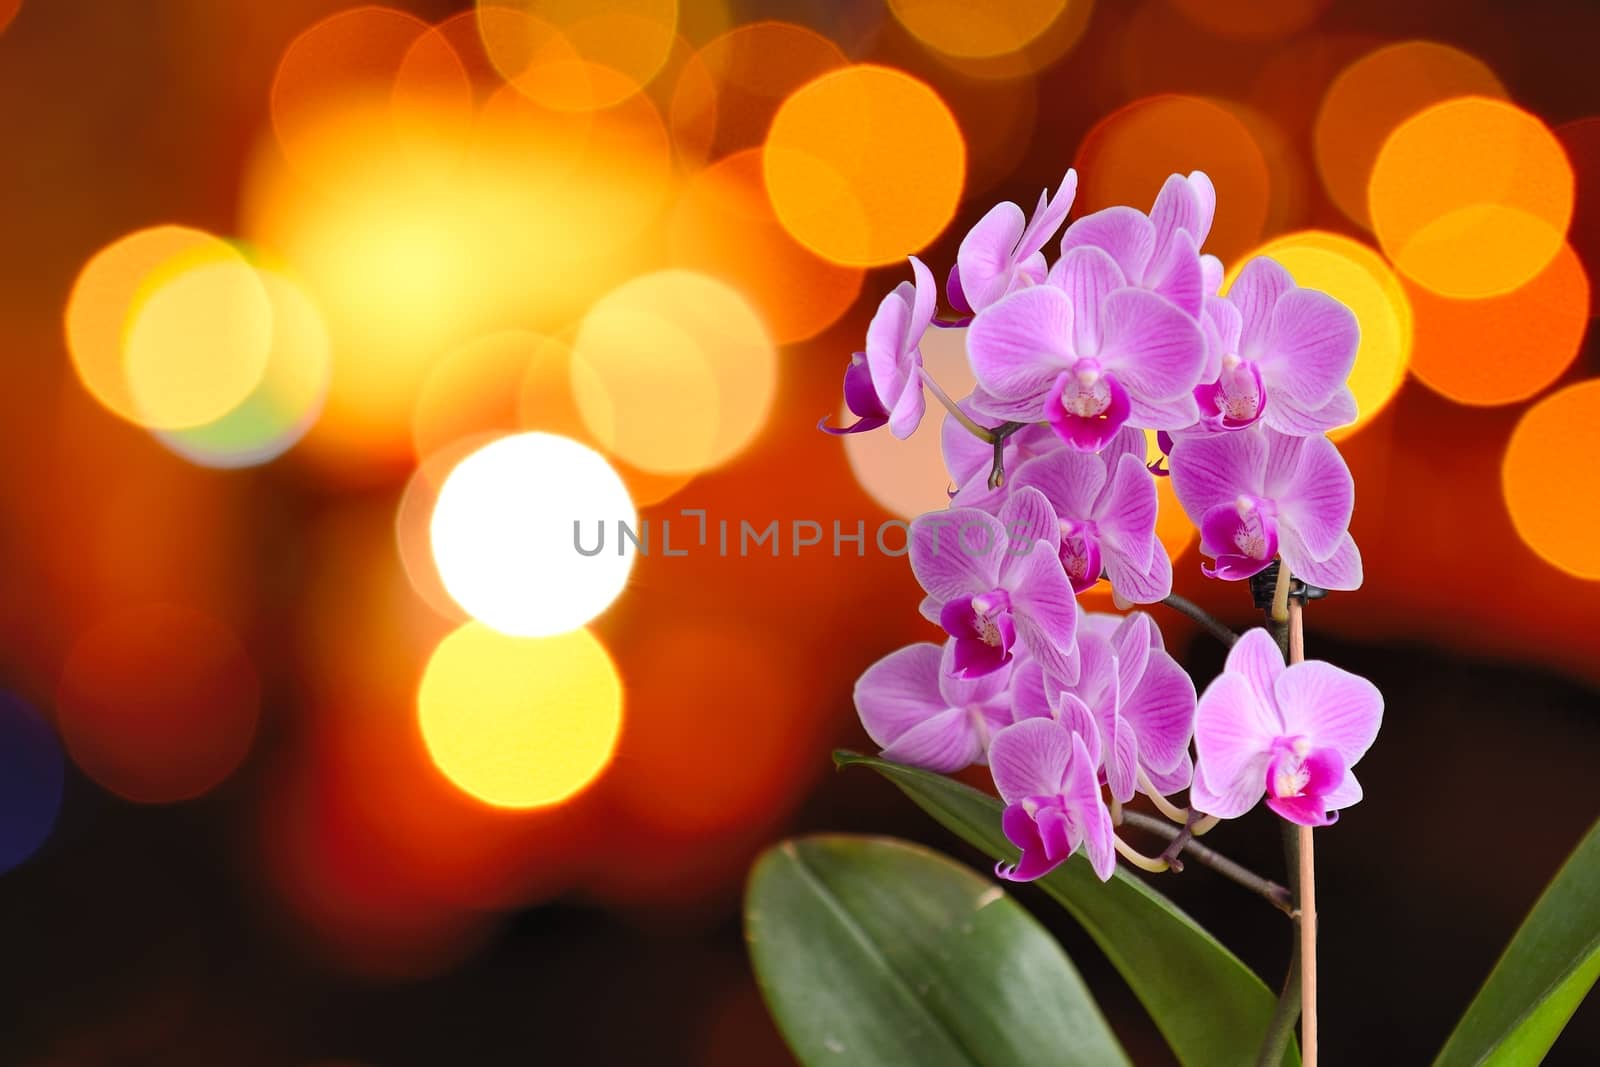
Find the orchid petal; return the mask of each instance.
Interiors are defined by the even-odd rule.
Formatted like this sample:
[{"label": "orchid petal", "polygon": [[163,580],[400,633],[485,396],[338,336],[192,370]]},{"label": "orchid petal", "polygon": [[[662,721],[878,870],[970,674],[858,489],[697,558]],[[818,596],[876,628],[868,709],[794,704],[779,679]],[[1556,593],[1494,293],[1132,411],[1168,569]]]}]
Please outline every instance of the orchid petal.
[{"label": "orchid petal", "polygon": [[1127,284],[1124,274],[1110,254],[1101,248],[1091,245],[1074,248],[1064,255],[1050,271],[1047,283],[1066,294],[1073,309],[1073,350],[1081,357],[1092,357],[1100,351],[1103,335],[1101,311],[1104,302],[1109,294]]},{"label": "orchid petal", "polygon": [[1279,516],[1285,524],[1292,525],[1314,560],[1326,559],[1337,549],[1349,526],[1354,506],[1354,480],[1336,446],[1325,437],[1294,438],[1268,430],[1265,434],[1269,452],[1265,490],[1267,495],[1276,501]]},{"label": "orchid petal", "polygon": [[1071,734],[1051,718],[1030,718],[1003,729],[992,739],[988,754],[990,771],[1001,798],[1011,805],[1038,795],[1055,796],[1061,792],[1069,760],[1073,754]]},{"label": "orchid petal", "polygon": [[909,555],[913,571],[925,591],[941,601],[989,591],[997,587],[1006,548],[1003,527],[997,518],[975,508],[961,508],[925,514],[912,522]]},{"label": "orchid petal", "polygon": [[1156,249],[1155,230],[1148,217],[1132,207],[1116,206],[1081,217],[1071,225],[1063,236],[1060,248],[1063,258],[1076,248],[1090,246],[1100,248],[1110,255],[1130,284],[1140,284]]},{"label": "orchid petal", "polygon": [[1240,677],[1245,683],[1253,700],[1263,709],[1270,733],[1276,735],[1284,733],[1284,725],[1276,704],[1275,689],[1277,681],[1286,670],[1283,654],[1276,641],[1266,629],[1258,626],[1248,631],[1234,643],[1225,661],[1225,672]]},{"label": "orchid petal", "polygon": [[1263,484],[1267,455],[1266,442],[1258,432],[1242,431],[1203,437],[1184,437],[1175,441],[1171,456],[1171,483],[1180,503],[1190,520],[1198,525],[1202,517],[1215,506],[1233,501],[1241,494],[1265,495]]},{"label": "orchid petal", "polygon": [[1258,347],[1265,343],[1269,335],[1274,309],[1281,295],[1297,287],[1290,273],[1273,259],[1258,255],[1246,263],[1231,286],[1226,298],[1242,313],[1240,354],[1253,359]]},{"label": "orchid petal", "polygon": [[1046,495],[1034,487],[1013,485],[1011,494],[1001,508],[998,517],[1006,533],[1008,557],[1018,558],[1032,551],[1032,546],[1041,542],[1048,544],[1053,552],[1059,552],[1061,540],[1060,523],[1056,512]]},{"label": "orchid petal", "polygon": [[1360,760],[1374,741],[1381,726],[1384,702],[1380,691],[1369,680],[1322,661],[1306,661],[1291,666],[1276,679],[1274,690],[1287,734],[1308,736],[1316,747],[1330,747],[1341,757],[1345,766],[1351,766]]},{"label": "orchid petal", "polygon": [[1069,685],[1078,679],[1077,647],[1075,638],[1077,611],[1073,589],[1056,552],[1047,544],[1036,544],[1026,557],[1006,560],[1005,582],[1012,595],[1013,611],[1019,640],[1051,677]]},{"label": "orchid petal", "polygon": [[1313,409],[1327,402],[1339,388],[1345,385],[1354,362],[1360,331],[1355,315],[1343,304],[1324,292],[1298,288],[1281,293],[1272,314],[1268,335],[1256,359],[1271,390],[1291,396],[1300,406]]},{"label": "orchid petal", "polygon": [[1250,810],[1264,796],[1271,746],[1278,733],[1276,716],[1258,702],[1245,680],[1231,670],[1216,678],[1199,698],[1196,716],[1195,739],[1198,761],[1191,793],[1191,802],[1200,811],[1223,818],[1235,818]]},{"label": "orchid petal", "polygon": [[1311,559],[1299,541],[1298,534],[1290,526],[1283,526],[1280,532],[1280,552],[1293,574],[1309,584],[1330,590],[1355,590],[1363,583],[1363,567],[1360,553],[1352,537],[1346,533],[1328,558],[1320,561]]},{"label": "orchid petal", "polygon": [[941,648],[933,643],[918,643],[899,649],[878,660],[861,675],[854,688],[855,704],[863,726],[876,744],[883,748],[914,727],[950,708],[940,691]]},{"label": "orchid petal", "polygon": [[1153,293],[1137,289],[1121,289],[1107,296],[1101,308],[1103,339],[1099,358],[1103,367],[1114,374],[1129,391],[1143,400],[1157,401],[1175,399],[1191,394],[1206,359],[1205,340],[1194,320],[1167,300]]},{"label": "orchid petal", "polygon": [[1059,518],[1077,521],[1086,521],[1095,519],[1095,504],[1106,484],[1106,466],[1101,456],[1069,450],[1060,450],[1029,461],[1016,470],[1012,478],[1013,490],[1030,487],[1042,493],[1053,506]]},{"label": "orchid petal", "polygon": [[1042,397],[1056,376],[1076,359],[1072,345],[1074,311],[1065,293],[1051,285],[1029,287],[1008,295],[979,315],[968,330],[969,363],[981,387],[999,401],[1014,401],[1035,396]]},{"label": "orchid petal", "polygon": [[895,762],[943,773],[956,771],[981,761],[984,755],[983,745],[966,708],[950,708],[910,729],[882,749],[881,757]]}]

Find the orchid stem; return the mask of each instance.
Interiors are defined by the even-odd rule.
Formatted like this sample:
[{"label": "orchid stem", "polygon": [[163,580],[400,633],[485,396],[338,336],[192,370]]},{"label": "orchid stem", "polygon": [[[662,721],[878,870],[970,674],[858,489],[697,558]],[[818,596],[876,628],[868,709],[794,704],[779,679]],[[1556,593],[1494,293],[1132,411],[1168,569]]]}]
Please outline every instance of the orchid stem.
[{"label": "orchid stem", "polygon": [[[1190,838],[1183,843],[1182,850],[1187,857],[1266,899],[1280,910],[1292,916],[1293,912],[1292,896],[1289,889],[1257,874],[1210,848]],[[1175,841],[1184,831],[1180,828],[1140,812],[1124,810],[1123,817],[1125,824]]]},{"label": "orchid stem", "polygon": [[990,430],[994,444],[993,462],[987,484],[990,489],[1000,489],[1004,483],[1004,443],[1014,433],[1028,424],[1018,422],[1006,422]]},{"label": "orchid stem", "polygon": [[1289,622],[1288,605],[1292,578],[1289,566],[1280,558],[1271,610],[1271,621],[1280,626]]},{"label": "orchid stem", "polygon": [[[1298,826],[1299,908],[1299,959],[1301,978],[1301,1038],[1303,1067],[1316,1067],[1318,1056],[1317,977],[1317,921],[1315,899],[1315,871],[1312,827]],[[1288,623],[1289,665],[1304,662],[1303,604],[1295,600],[1288,605]]]},{"label": "orchid stem", "polygon": [[1161,602],[1194,620],[1225,645],[1231,647],[1238,639],[1235,632],[1215,617],[1188,599],[1175,594],[1169,594]]},{"label": "orchid stem", "polygon": [[923,381],[936,398],[962,426],[975,436],[987,443],[996,443],[996,435],[988,429],[980,425],[958,407],[932,376],[925,369],[919,367],[919,373]]}]

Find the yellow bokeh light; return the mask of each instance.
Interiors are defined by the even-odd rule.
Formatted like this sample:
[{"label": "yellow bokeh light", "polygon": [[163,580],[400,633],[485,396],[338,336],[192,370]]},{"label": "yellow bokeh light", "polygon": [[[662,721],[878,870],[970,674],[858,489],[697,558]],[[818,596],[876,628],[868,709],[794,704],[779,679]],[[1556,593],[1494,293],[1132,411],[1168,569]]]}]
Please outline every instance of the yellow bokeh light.
[{"label": "yellow bokeh light", "polygon": [[1023,48],[1040,36],[1063,12],[1068,0],[1017,0],[1004,4],[975,5],[957,0],[889,0],[889,7],[897,19],[911,34],[927,46],[947,55],[971,58],[991,57],[1011,53]]},{"label": "yellow bokeh light", "polygon": [[418,691],[418,713],[422,736],[435,766],[460,790],[492,806],[523,809],[552,805],[568,799],[593,781],[611,760],[622,726],[622,690],[617,670],[602,643],[585,629],[543,638],[512,638],[477,623],[468,623],[445,638],[431,655]]},{"label": "yellow bokeh light", "polygon": [[1356,422],[1328,434],[1336,441],[1356,431],[1386,407],[1403,383],[1412,351],[1414,329],[1412,309],[1403,286],[1383,258],[1367,246],[1344,235],[1312,230],[1287,234],[1271,240],[1238,261],[1226,280],[1224,292],[1247,260],[1258,255],[1270,257],[1288,270],[1298,285],[1330,294],[1348,307],[1358,319],[1361,335],[1356,358],[1348,383],[1356,399],[1359,412]]},{"label": "yellow bokeh light", "polygon": [[1502,466],[1502,490],[1513,523],[1521,539],[1546,562],[1570,574],[1589,580],[1600,579],[1600,483],[1600,466],[1571,459],[1574,444],[1589,440],[1600,421],[1600,380],[1590,379],[1560,390],[1540,400],[1523,414],[1509,442]]},{"label": "yellow bokeh light", "polygon": [[766,188],[780,222],[798,241],[825,258],[847,265],[870,266],[894,262],[925,247],[950,223],[966,182],[966,145],[950,108],[929,85],[901,71],[876,65],[855,65],[826,73],[796,90],[775,114],[764,148],[763,169]]},{"label": "yellow bokeh light", "polygon": [[[530,432],[500,438],[472,453],[452,468],[439,492],[429,528],[434,560],[445,589],[469,615],[497,630],[516,636],[543,636],[567,632],[585,624],[604,611],[623,590],[637,553],[622,550],[619,522],[638,531],[637,513],[622,480],[601,455],[580,443],[552,434]],[[593,547],[603,531],[603,550],[590,554],[579,549]]]},{"label": "yellow bokeh light", "polygon": [[282,274],[262,269],[257,273],[273,309],[271,345],[262,379],[241,404],[216,421],[186,430],[158,433],[159,438],[169,449],[202,466],[229,468],[262,464],[284,453],[300,439],[320,414],[326,395],[330,372],[329,341],[320,313],[299,284]]},{"label": "yellow bokeh light", "polygon": [[157,271],[134,301],[124,338],[124,367],[129,393],[144,425],[153,429],[177,430],[200,426],[219,419],[243,403],[263,379],[273,343],[273,306],[259,274],[242,256],[226,246],[195,261],[187,256]]},{"label": "yellow bokeh light", "polygon": [[[941,429],[947,412],[929,394],[926,415],[917,430],[907,439],[899,440],[885,430],[846,435],[843,439],[847,460],[861,488],[886,511],[905,519],[949,507],[952,485],[941,446]],[[970,393],[976,383],[966,357],[966,328],[933,328],[925,334],[921,344],[923,366],[951,397],[959,399]],[[853,413],[841,405],[837,424],[846,426],[855,420]]]},{"label": "yellow bokeh light", "polygon": [[768,331],[744,297],[724,283],[686,270],[667,270],[634,279],[598,300],[584,317],[572,349],[572,388],[586,427],[607,451],[644,470],[661,473],[696,471],[723,464],[745,446],[766,422],[776,385],[776,352]]},{"label": "yellow bokeh light", "polygon": [[1329,85],[1316,114],[1313,130],[1316,166],[1331,200],[1348,218],[1370,229],[1367,189],[1374,162],[1389,132],[1419,111],[1447,99],[1464,96],[1504,98],[1507,91],[1492,70],[1479,59],[1450,46],[1430,41],[1415,40],[1388,44],[1362,56],[1344,68]]},{"label": "yellow bokeh light", "polygon": [[546,107],[579,111],[608,107],[635,93],[658,73],[670,55],[677,33],[678,7],[676,0],[481,0],[477,8],[484,50],[503,76],[522,93]]},{"label": "yellow bokeh light", "polygon": [[1400,125],[1387,137],[1374,163],[1367,195],[1375,234],[1386,255],[1407,277],[1440,294],[1461,298],[1479,298],[1507,292],[1526,283],[1548,265],[1562,247],[1573,210],[1575,180],[1572,167],[1555,135],[1538,118],[1504,101],[1467,96],[1430,107]]}]

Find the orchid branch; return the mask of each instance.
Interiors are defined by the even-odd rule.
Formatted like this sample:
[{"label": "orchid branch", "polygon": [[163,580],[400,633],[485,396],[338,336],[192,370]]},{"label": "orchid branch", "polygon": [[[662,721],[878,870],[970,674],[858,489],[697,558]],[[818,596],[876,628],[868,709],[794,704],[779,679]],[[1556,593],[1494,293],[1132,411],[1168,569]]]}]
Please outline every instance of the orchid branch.
[{"label": "orchid branch", "polygon": [[1231,647],[1237,640],[1237,634],[1214,616],[1190,600],[1176,594],[1171,594],[1164,598],[1161,602],[1197,622],[1226,646]]},{"label": "orchid branch", "polygon": [[[1289,889],[1255,873],[1211,848],[1196,841],[1190,836],[1182,846],[1182,852],[1195,861],[1249,890],[1265,898],[1276,907],[1292,917],[1294,913],[1291,893]],[[1141,812],[1123,811],[1124,824],[1176,841],[1183,833],[1183,829]]]}]

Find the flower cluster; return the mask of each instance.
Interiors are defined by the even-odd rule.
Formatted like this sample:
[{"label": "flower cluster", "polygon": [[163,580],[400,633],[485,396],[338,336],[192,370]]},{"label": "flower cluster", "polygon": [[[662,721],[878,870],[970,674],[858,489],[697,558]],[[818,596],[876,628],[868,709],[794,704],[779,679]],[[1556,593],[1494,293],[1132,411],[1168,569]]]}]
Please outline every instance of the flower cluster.
[{"label": "flower cluster", "polygon": [[[1023,855],[1004,877],[1035,879],[1082,848],[1099,877],[1109,879],[1116,862],[1115,812],[1141,792],[1171,813],[1168,797],[1187,788],[1193,816],[1237,817],[1261,801],[1297,824],[1325,825],[1362,794],[1350,768],[1374,740],[1383,702],[1371,684],[1325,663],[1286,664],[1266,630],[1251,631],[1233,647],[1225,672],[1199,697],[1148,613],[1102,614],[1085,612],[1076,597],[1106,580],[1121,608],[1162,602],[1172,594],[1171,558],[1156,536],[1157,478],[1170,476],[1175,495],[1200,534],[1206,576],[1245,580],[1277,560],[1302,582],[1325,589],[1355,589],[1362,582],[1361,558],[1348,530],[1354,503],[1353,478],[1326,432],[1356,418],[1348,378],[1359,338],[1355,317],[1330,295],[1299,287],[1280,265],[1263,257],[1244,263],[1223,296],[1224,266],[1203,250],[1217,203],[1204,173],[1170,176],[1148,213],[1120,206],[1085,215],[1064,228],[1053,263],[1046,254],[1069,214],[1078,181],[1070,170],[1053,196],[1043,193],[1030,218],[1015,203],[998,204],[965,236],[947,280],[942,313],[933,272],[913,257],[913,278],[885,296],[845,376],[845,402],[858,421],[833,433],[863,432],[886,425],[902,439],[918,429],[929,391],[948,408],[941,437],[953,488],[951,506],[912,522],[909,561],[926,595],[920,610],[945,638],[900,649],[867,669],[854,693],[862,722],[886,758],[943,772],[986,763],[1005,806],[1003,829]],[[951,402],[923,368],[919,342],[931,328],[962,329],[976,389]]]}]

